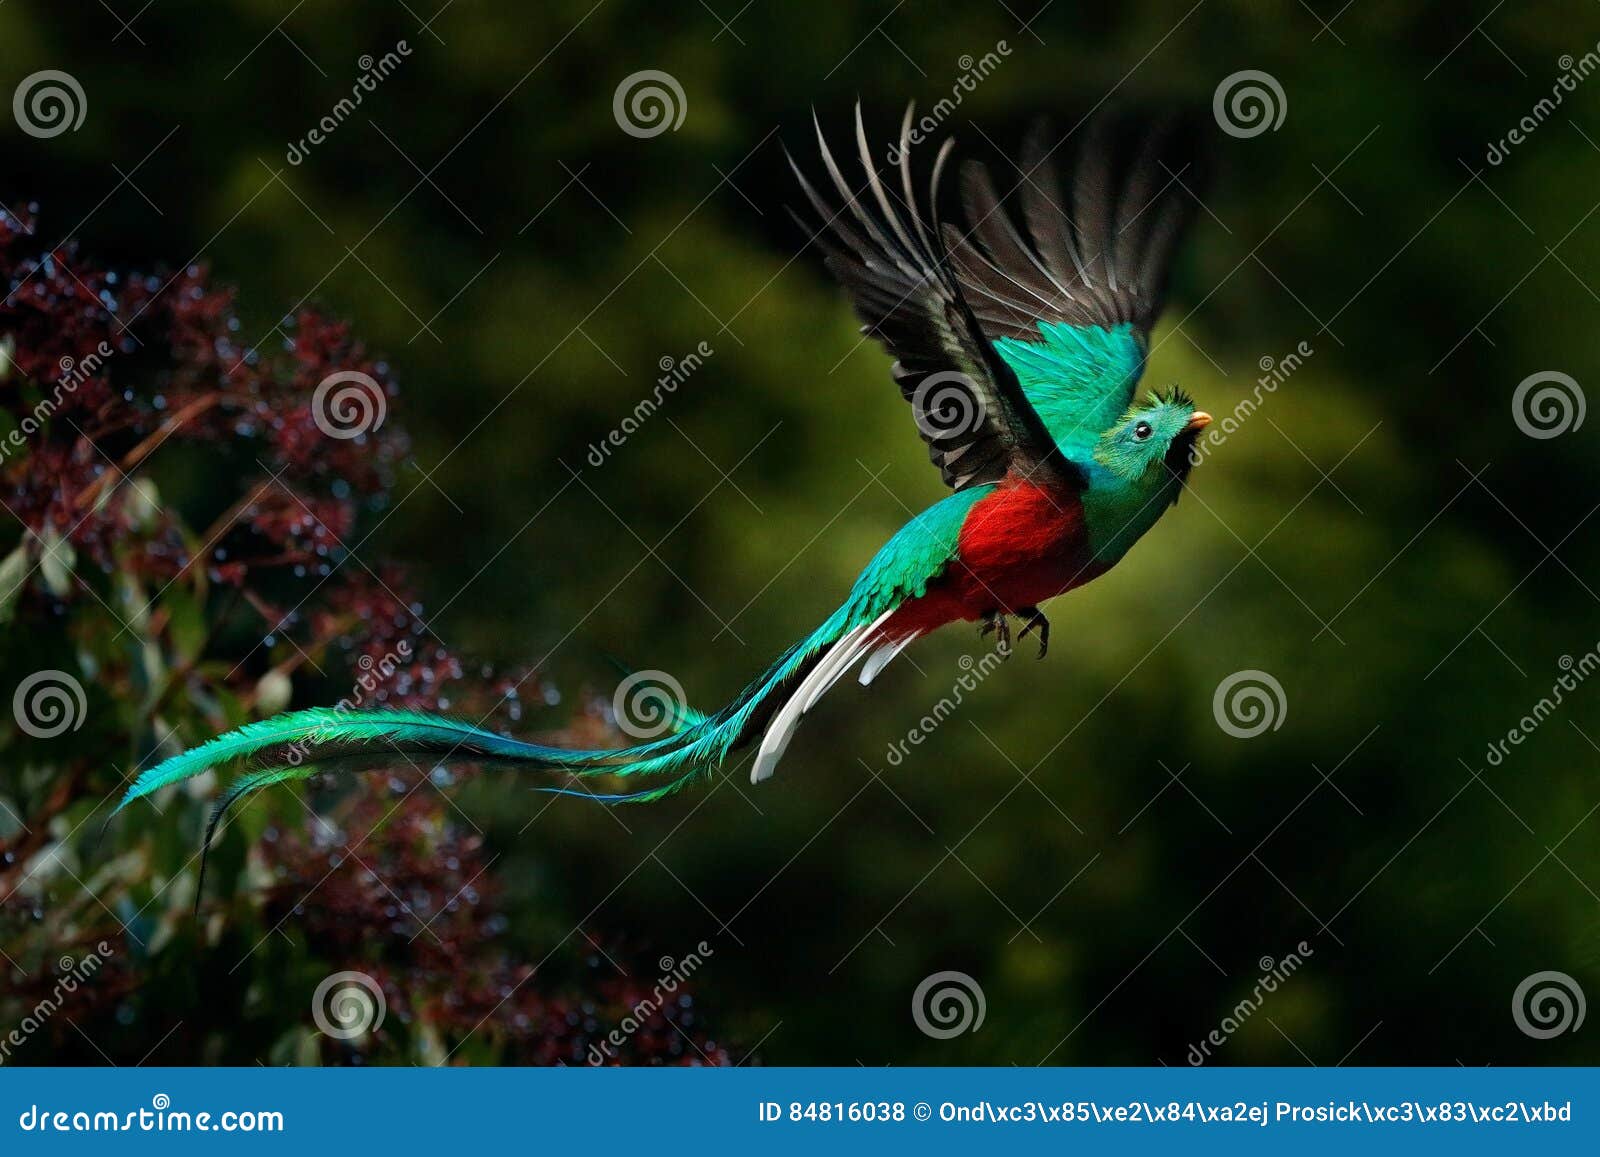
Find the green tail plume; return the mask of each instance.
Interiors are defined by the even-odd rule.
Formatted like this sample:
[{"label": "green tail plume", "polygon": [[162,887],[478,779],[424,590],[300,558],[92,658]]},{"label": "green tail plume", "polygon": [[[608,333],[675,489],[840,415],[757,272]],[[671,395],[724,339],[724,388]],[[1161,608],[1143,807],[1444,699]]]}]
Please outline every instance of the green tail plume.
[{"label": "green tail plume", "polygon": [[217,766],[246,759],[251,770],[230,785],[211,810],[202,849],[201,882],[204,877],[204,854],[229,810],[245,796],[266,786],[307,778],[315,772],[370,769],[403,759],[484,763],[506,767],[537,769],[583,777],[609,776],[665,779],[643,790],[610,795],[554,785],[540,790],[589,798],[606,804],[650,802],[668,796],[719,767],[731,751],[755,736],[851,623],[852,616],[842,607],[812,635],[793,647],[721,710],[710,716],[678,704],[672,709],[673,732],[659,739],[620,749],[566,749],[513,739],[461,721],[421,711],[314,708],[290,712],[227,732],[144,771],[129,788],[112,815],[137,800]]}]

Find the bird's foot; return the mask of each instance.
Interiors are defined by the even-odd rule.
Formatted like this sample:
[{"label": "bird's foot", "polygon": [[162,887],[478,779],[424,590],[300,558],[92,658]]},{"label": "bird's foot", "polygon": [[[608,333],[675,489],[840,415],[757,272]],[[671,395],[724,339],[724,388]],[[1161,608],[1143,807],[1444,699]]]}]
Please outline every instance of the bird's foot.
[{"label": "bird's foot", "polygon": [[983,616],[978,632],[981,638],[993,632],[996,636],[996,649],[1003,655],[1010,655],[1011,641],[1009,621],[1005,613],[999,610],[994,610]]},{"label": "bird's foot", "polygon": [[1048,651],[1050,628],[1049,619],[1036,607],[1019,608],[1018,614],[1026,620],[1018,636],[1019,640],[1037,628],[1039,641],[1038,659],[1043,659]]}]

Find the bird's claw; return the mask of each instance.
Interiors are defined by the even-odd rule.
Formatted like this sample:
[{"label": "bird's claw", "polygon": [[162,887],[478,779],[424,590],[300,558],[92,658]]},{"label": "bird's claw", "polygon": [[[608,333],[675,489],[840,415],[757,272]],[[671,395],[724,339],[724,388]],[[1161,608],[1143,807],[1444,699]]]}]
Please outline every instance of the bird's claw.
[{"label": "bird's claw", "polygon": [[1036,607],[1019,608],[1018,614],[1026,620],[1018,636],[1019,640],[1037,628],[1039,641],[1038,659],[1043,659],[1048,651],[1050,628],[1049,619]]},{"label": "bird's claw", "polygon": [[981,638],[993,632],[996,636],[996,649],[1003,655],[1008,655],[1011,648],[1011,641],[1009,621],[1004,612],[997,610],[989,613],[983,617],[978,632]]}]

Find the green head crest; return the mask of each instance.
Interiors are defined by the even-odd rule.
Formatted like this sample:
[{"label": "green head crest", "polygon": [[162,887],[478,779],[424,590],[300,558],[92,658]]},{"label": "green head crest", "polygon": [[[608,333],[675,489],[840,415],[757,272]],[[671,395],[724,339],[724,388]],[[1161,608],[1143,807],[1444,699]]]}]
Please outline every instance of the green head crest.
[{"label": "green head crest", "polygon": [[1097,441],[1093,457],[1103,466],[1130,482],[1149,477],[1152,470],[1163,469],[1181,483],[1192,465],[1191,453],[1195,440],[1212,420],[1210,415],[1196,408],[1191,397],[1179,387],[1173,386],[1164,393],[1152,391],[1143,399],[1135,402]]}]

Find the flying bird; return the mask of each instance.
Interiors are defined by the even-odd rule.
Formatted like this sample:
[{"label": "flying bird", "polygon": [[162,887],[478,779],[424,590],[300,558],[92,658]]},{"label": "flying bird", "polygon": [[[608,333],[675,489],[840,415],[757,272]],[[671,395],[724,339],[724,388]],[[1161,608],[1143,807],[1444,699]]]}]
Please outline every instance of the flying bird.
[{"label": "flying bird", "polygon": [[759,743],[750,773],[753,784],[771,778],[806,712],[857,667],[864,686],[910,643],[948,623],[975,622],[1009,653],[1011,619],[1047,653],[1050,627],[1040,605],[1108,572],[1177,500],[1189,473],[1195,441],[1211,419],[1177,387],[1140,394],[1139,385],[1175,251],[1193,213],[1192,173],[1169,159],[1188,138],[1174,123],[1133,134],[1106,115],[1087,123],[1064,182],[1054,154],[1063,149],[1042,124],[1026,135],[1018,160],[1019,178],[1004,200],[988,167],[968,160],[958,174],[965,227],[941,221],[937,203],[954,141],[939,148],[923,199],[912,182],[913,111],[908,108],[884,178],[872,154],[858,106],[854,122],[860,174],[848,178],[818,128],[823,192],[789,158],[806,199],[818,216],[816,239],[869,335],[895,358],[891,370],[931,459],[952,492],[910,520],[869,561],[838,608],[714,714],[676,706],[671,733],[622,749],[575,750],[530,743],[447,717],[407,710],[303,709],[244,726],[149,768],[129,788],[118,808],[216,765],[245,757],[253,769],[234,782],[213,807],[205,845],[231,805],[252,790],[330,769],[371,766],[402,757],[481,762],[649,782],[645,789],[612,795],[549,787],[614,803],[654,801],[717,769],[736,750]]}]

